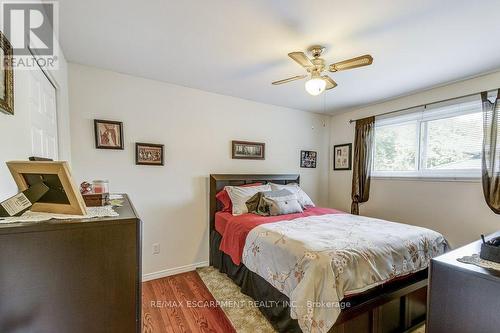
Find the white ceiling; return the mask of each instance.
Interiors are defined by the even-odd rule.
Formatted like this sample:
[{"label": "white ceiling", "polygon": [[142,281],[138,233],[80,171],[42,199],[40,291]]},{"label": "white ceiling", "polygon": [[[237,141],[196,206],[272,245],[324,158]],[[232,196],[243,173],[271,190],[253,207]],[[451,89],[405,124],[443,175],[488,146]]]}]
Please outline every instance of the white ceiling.
[{"label": "white ceiling", "polygon": [[[360,0],[356,1],[298,0],[183,0],[176,1],[158,0],[61,0],[60,5],[60,40],[68,61],[89,65],[213,92],[281,106],[316,112],[341,112],[348,109],[479,74],[500,68],[500,1],[496,0]],[[332,74],[339,87],[317,97],[309,96],[304,89],[304,81],[298,81],[280,86],[271,86],[272,81],[304,73],[303,69],[286,56],[289,51],[304,51],[308,46],[319,43],[327,47],[324,57],[328,63],[368,53],[374,57],[374,64],[368,67]]]}]

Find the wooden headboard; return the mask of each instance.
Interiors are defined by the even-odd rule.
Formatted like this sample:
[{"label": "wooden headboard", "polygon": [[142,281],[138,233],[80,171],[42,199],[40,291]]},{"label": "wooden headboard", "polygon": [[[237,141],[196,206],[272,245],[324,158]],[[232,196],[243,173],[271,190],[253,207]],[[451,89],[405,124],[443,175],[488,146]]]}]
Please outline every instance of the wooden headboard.
[{"label": "wooden headboard", "polygon": [[271,182],[279,184],[300,183],[300,175],[296,174],[210,174],[210,233],[215,229],[215,213],[221,210],[221,205],[216,199],[216,194],[226,186],[239,186],[259,182],[265,184]]}]

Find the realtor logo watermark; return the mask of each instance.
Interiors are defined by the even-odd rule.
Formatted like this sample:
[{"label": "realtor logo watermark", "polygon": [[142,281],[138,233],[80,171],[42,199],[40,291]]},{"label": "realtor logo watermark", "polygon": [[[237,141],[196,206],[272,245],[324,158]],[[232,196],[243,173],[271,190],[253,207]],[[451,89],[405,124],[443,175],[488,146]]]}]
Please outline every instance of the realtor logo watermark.
[{"label": "realtor logo watermark", "polygon": [[40,66],[44,69],[58,69],[58,48],[56,44],[58,33],[58,2],[54,1],[1,1],[2,17],[3,24],[2,29],[6,37],[10,42],[14,51],[13,67],[19,69],[32,69],[36,66]]}]

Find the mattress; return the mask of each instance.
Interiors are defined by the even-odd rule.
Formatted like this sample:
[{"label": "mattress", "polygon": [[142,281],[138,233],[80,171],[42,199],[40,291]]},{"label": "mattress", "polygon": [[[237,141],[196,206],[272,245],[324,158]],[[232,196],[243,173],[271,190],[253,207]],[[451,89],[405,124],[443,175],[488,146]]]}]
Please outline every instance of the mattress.
[{"label": "mattress", "polygon": [[217,212],[215,215],[215,228],[218,233],[219,231],[219,234],[223,235],[226,228],[226,226],[229,220],[233,218],[232,214],[228,212]]},{"label": "mattress", "polygon": [[215,228],[222,236],[220,250],[230,256],[234,264],[239,265],[241,262],[242,255],[248,233],[257,226],[264,224],[293,220],[299,218],[329,214],[344,213],[341,211],[328,208],[312,207],[304,210],[302,213],[289,214],[277,216],[262,216],[250,213],[235,216],[226,212],[217,212],[215,215]]},{"label": "mattress", "polygon": [[[212,230],[210,237],[210,264],[232,279],[234,283],[240,287],[242,293],[249,296],[259,304],[268,304],[272,301],[271,306],[259,306],[259,309],[266,317],[278,333],[303,333],[298,324],[298,320],[290,318],[290,299],[285,295],[279,291],[262,277],[246,268],[244,264],[235,265],[230,257],[219,249],[222,236],[216,230]],[[357,313],[360,306],[366,309],[366,304],[372,304],[373,299],[382,294],[388,294],[393,293],[404,288],[411,287],[414,283],[427,279],[427,270],[422,270],[417,273],[404,277],[394,279],[390,282],[373,288],[366,292],[344,298],[343,303],[351,305],[343,310],[339,320],[343,322],[354,320],[359,317],[352,319],[351,313]],[[413,318],[420,319],[421,312],[412,312]],[[366,317],[362,314],[360,317]],[[371,317],[371,310],[369,313]]]},{"label": "mattress", "polygon": [[[334,324],[341,311],[342,301],[346,296],[363,292],[397,278],[426,269],[431,258],[445,252],[447,243],[442,235],[429,229],[344,213],[337,213],[308,216],[294,219],[256,225],[247,233],[243,252],[242,263],[250,270],[263,278],[278,290],[290,298],[290,316],[297,320],[303,332],[327,332]],[[226,233],[230,230],[227,224]]]}]

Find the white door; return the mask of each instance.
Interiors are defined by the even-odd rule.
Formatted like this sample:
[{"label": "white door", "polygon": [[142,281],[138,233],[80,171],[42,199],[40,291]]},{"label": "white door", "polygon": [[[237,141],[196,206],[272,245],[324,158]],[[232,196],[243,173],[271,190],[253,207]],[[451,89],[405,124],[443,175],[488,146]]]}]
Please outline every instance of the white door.
[{"label": "white door", "polygon": [[57,121],[56,98],[56,89],[45,75],[39,67],[35,70],[30,70],[29,81],[29,93],[30,95],[29,104],[31,123],[32,156],[50,158],[56,160],[58,159],[58,140]]}]

